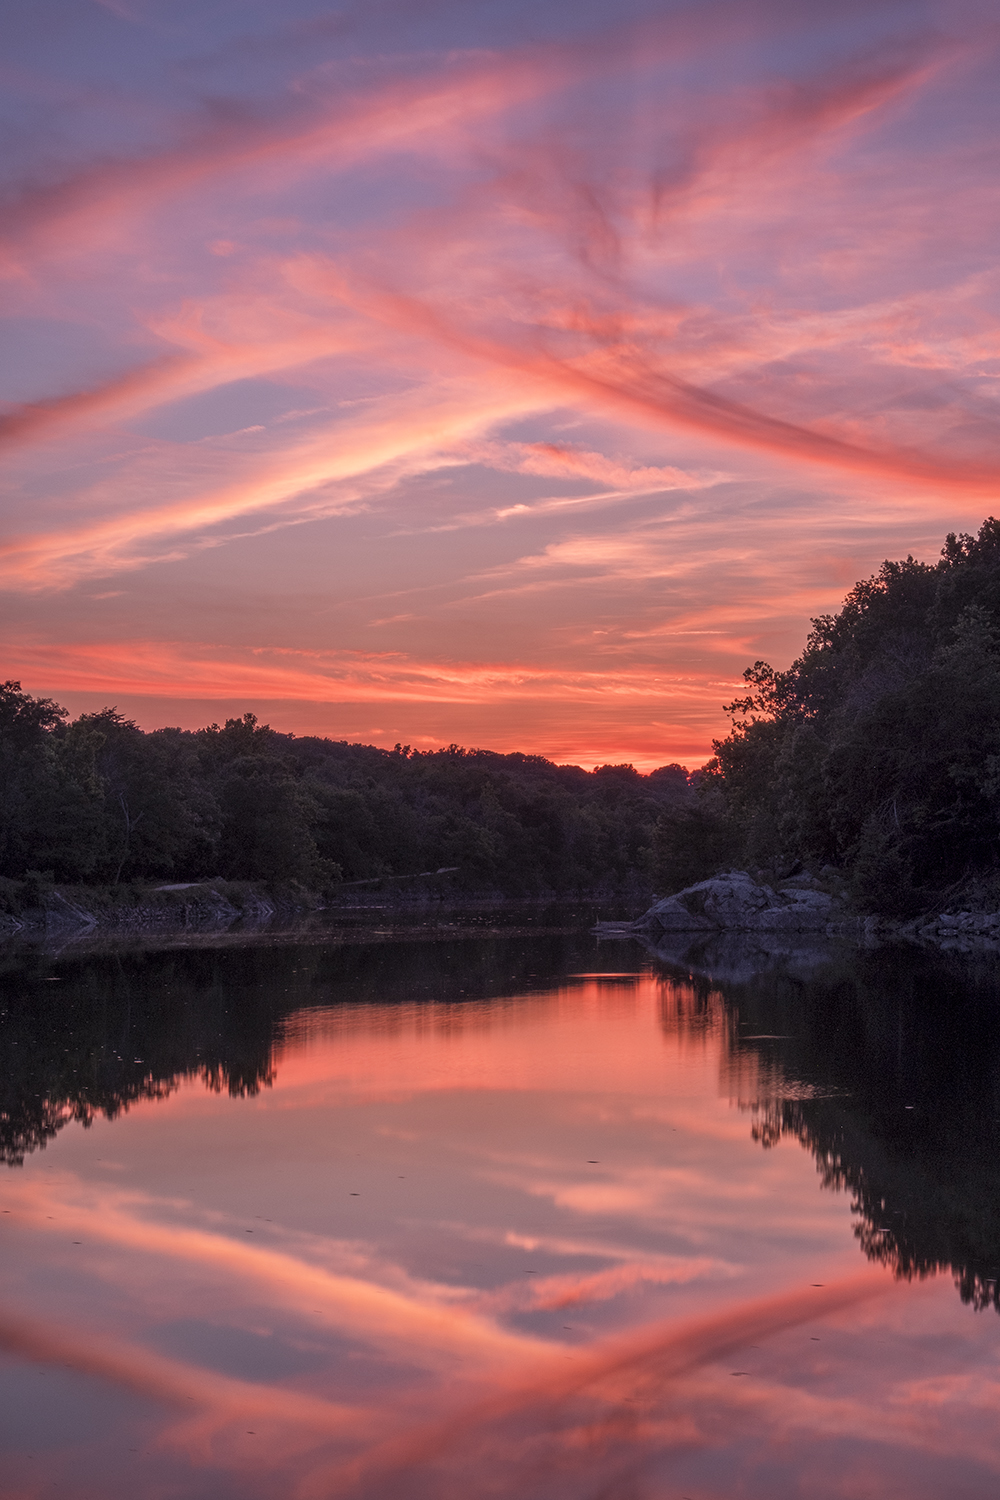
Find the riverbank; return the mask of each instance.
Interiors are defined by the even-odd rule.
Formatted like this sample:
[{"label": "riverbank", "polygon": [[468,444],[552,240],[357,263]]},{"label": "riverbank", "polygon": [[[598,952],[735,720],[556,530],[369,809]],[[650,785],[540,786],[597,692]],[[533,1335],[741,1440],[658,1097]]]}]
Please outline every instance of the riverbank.
[{"label": "riverbank", "polygon": [[660,900],[634,921],[621,924],[601,924],[605,936],[633,934],[657,943],[669,938],[750,937],[773,943],[785,937],[848,939],[863,944],[909,943],[947,949],[1000,948],[1000,911],[930,912],[905,921],[876,914],[862,914],[851,908],[844,883],[834,872],[826,879],[805,872],[771,885],[743,871],[733,870],[696,884]]},{"label": "riverbank", "polygon": [[247,882],[219,880],[151,886],[128,885],[87,887],[46,885],[3,891],[5,910],[0,911],[0,937],[82,933],[99,930],[111,932],[142,932],[154,930],[189,929],[193,931],[227,927],[237,922],[262,923],[280,916],[296,916],[323,908],[322,897],[298,885],[269,887]]},{"label": "riverbank", "polygon": [[606,937],[635,935],[659,944],[665,939],[754,936],[761,943],[780,946],[781,935],[839,939],[867,946],[901,943],[962,951],[1000,947],[1000,912],[964,910],[926,914],[906,922],[852,911],[842,881],[801,874],[771,885],[742,871],[730,871],[657,901],[638,917],[631,916],[649,897],[646,892],[604,890],[571,895],[550,893],[531,898],[514,898],[497,891],[457,892],[450,881],[427,876],[406,881],[372,881],[319,893],[295,882],[271,884],[214,879],[157,885],[79,886],[0,881],[0,941],[52,939],[59,943],[106,938],[126,941],[161,935],[184,939],[230,932],[235,936],[310,923],[369,927],[415,920],[421,927],[449,916],[478,921],[480,915],[576,908],[581,922],[592,923],[601,911],[597,932]]},{"label": "riverbank", "polygon": [[389,933],[401,928],[476,928],[486,922],[506,929],[521,922],[531,931],[549,913],[560,913],[557,925],[566,927],[565,913],[573,911],[572,930],[589,927],[600,916],[626,919],[646,897],[608,891],[572,896],[551,893],[531,898],[511,898],[497,892],[459,893],[443,881],[373,882],[320,894],[294,882],[278,885],[215,879],[153,886],[133,884],[114,887],[47,885],[38,890],[0,881],[0,897],[7,909],[0,911],[0,941],[66,944],[112,941],[118,943],[143,942],[149,939],[185,942],[229,935],[236,939],[304,928],[352,928]]}]

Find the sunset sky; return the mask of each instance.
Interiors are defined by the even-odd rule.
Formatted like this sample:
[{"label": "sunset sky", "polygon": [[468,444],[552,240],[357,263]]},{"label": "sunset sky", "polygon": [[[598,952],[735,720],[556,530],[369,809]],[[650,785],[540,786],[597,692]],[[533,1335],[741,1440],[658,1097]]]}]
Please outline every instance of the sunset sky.
[{"label": "sunset sky", "polygon": [[972,530],[997,507],[1000,445],[998,10],[984,0],[772,0],[344,0],[31,0],[3,16],[0,268],[5,293],[0,428],[5,461],[1,673],[80,712],[113,703],[144,726],[198,725],[251,709],[277,729],[428,749],[451,741],[578,762],[701,763],[747,663],[793,659],[809,624],[888,555],[935,559],[947,530]]}]

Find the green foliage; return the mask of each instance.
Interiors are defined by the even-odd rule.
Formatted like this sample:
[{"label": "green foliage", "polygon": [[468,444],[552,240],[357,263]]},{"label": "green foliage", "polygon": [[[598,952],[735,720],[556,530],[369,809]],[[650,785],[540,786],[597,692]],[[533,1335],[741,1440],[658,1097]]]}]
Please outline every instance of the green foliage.
[{"label": "green foliage", "polygon": [[706,769],[739,833],[743,859],[773,869],[793,859],[844,866],[860,909],[901,916],[914,914],[1000,869],[1000,524],[990,518],[976,536],[948,536],[938,565],[886,561],[875,576],[855,586],[837,615],[816,619],[802,656],[782,673],[759,661],[744,674],[749,692],[728,707],[734,726]]},{"label": "green foliage", "polygon": [[657,820],[651,852],[653,883],[659,895],[672,894],[709,877],[720,869],[732,863],[740,850],[733,823],[725,817],[718,794],[704,793],[697,798],[664,810]]},{"label": "green foliage", "polygon": [[263,879],[269,882],[300,878],[315,882],[322,870],[309,825],[315,806],[302,787],[285,770],[279,761],[264,757],[246,757],[233,762],[218,788],[222,820],[218,854],[224,876],[231,879]]},{"label": "green foliage", "polygon": [[108,885],[155,880],[178,882],[213,876],[239,881],[299,882],[314,889],[335,889],[342,882],[394,879],[457,866],[452,885],[469,892],[522,896],[649,887],[656,847],[661,864],[668,857],[669,827],[657,825],[663,814],[695,802],[687,772],[672,764],[643,777],[631,765],[601,766],[593,774],[528,755],[501,755],[458,747],[421,753],[399,745],[393,750],[277,733],[248,713],[193,733],[171,728],[145,733],[111,707],[67,723],[65,711],[8,683],[0,692],[0,764],[6,771],[0,815],[0,870],[27,905],[26,871],[51,871],[55,881]]}]

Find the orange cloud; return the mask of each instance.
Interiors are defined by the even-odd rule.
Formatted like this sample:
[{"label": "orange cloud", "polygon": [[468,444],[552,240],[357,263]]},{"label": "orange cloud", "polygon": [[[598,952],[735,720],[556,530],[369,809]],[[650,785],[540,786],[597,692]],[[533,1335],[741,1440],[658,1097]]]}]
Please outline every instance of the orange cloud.
[{"label": "orange cloud", "polygon": [[340,166],[425,141],[432,149],[453,148],[471,122],[505,113],[595,75],[607,77],[610,70],[632,69],[638,44],[660,59],[682,56],[695,45],[758,28],[734,2],[705,17],[695,8],[626,28],[614,27],[553,43],[511,47],[504,53],[453,50],[409,74],[401,70],[364,88],[350,87],[334,72],[329,82],[316,75],[294,103],[262,110],[215,103],[179,122],[179,140],[170,146],[84,168],[56,183],[28,187],[0,211],[0,250],[6,249],[11,269],[21,270],[21,249],[76,255],[93,241],[104,243],[134,214],[148,211],[215,177],[272,170],[283,187],[292,175],[333,164]]},{"label": "orange cloud", "polygon": [[700,489],[717,482],[724,476],[695,474],[674,466],[636,465],[595,452],[556,442],[515,443],[492,440],[464,444],[456,448],[456,456],[497,469],[556,478],[582,478],[624,493]]},{"label": "orange cloud", "polygon": [[0,213],[0,248],[5,248],[11,264],[17,264],[22,249],[74,254],[117,235],[129,216],[158,207],[167,200],[220,174],[273,167],[284,176],[334,159],[343,164],[390,149],[398,149],[422,135],[440,133],[462,120],[506,109],[553,84],[553,71],[530,53],[497,58],[461,58],[428,77],[397,77],[361,93],[336,89],[333,101],[267,113],[219,107],[190,122],[186,140],[160,151],[114,161],[83,170],[56,185],[28,188]]},{"label": "orange cloud", "polygon": [[[699,693],[699,685],[668,677],[655,667],[578,671],[515,663],[419,661],[394,653],[251,648],[240,657],[225,654],[216,647],[193,648],[187,644],[137,640],[126,643],[86,643],[13,647],[7,658],[25,677],[58,679],[65,690],[214,698],[245,695],[292,700],[381,701],[493,702],[506,697],[549,697],[554,688],[592,698],[641,699]],[[713,692],[723,685],[714,681]]]},{"label": "orange cloud", "polygon": [[[87,522],[23,534],[0,545],[0,569],[10,586],[33,588],[64,584],[87,574],[134,568],[155,557],[176,556],[177,544],[198,545],[192,536],[238,518],[293,506],[293,514],[284,521],[333,513],[366,495],[355,484],[375,476],[374,487],[396,481],[399,471],[418,472],[424,464],[434,468],[440,448],[525,407],[524,393],[483,390],[451,382],[430,390],[388,398],[335,431],[324,430],[265,453],[252,450],[242,457],[225,444],[210,455],[200,451],[191,466],[198,488],[183,499],[120,509]],[[159,448],[132,479],[148,478],[150,468],[162,472],[164,456]],[[341,493],[316,497],[317,489],[346,484]],[[219,476],[214,486],[205,484],[204,470],[214,466]],[[112,504],[128,481],[112,487]]]},{"label": "orange cloud", "polygon": [[319,320],[283,303],[276,294],[266,297],[236,285],[218,299],[190,300],[172,314],[148,319],[149,331],[184,352],[169,353],[114,379],[68,395],[10,406],[0,417],[0,446],[22,446],[79,429],[120,422],[163,404],[206,392],[228,382],[281,371],[325,358],[353,353],[366,342],[362,330],[343,321]]},{"label": "orange cloud", "polygon": [[553,1421],[561,1405],[585,1391],[617,1405],[640,1380],[654,1379],[658,1390],[749,1344],[805,1322],[827,1316],[887,1293],[891,1284],[884,1275],[867,1273],[824,1287],[743,1303],[723,1312],[677,1324],[663,1324],[595,1348],[576,1350],[572,1359],[546,1371],[513,1382],[443,1421],[435,1422],[376,1447],[356,1461],[315,1470],[303,1488],[303,1500],[349,1493],[362,1482],[388,1494],[404,1473],[420,1472],[454,1449],[486,1434],[492,1425],[530,1412],[533,1423]]},{"label": "orange cloud", "polygon": [[86,1236],[88,1241],[196,1267],[202,1275],[235,1278],[263,1289],[273,1304],[311,1315],[318,1312],[333,1326],[398,1356],[402,1350],[416,1363],[439,1369],[464,1360],[482,1368],[501,1367],[523,1359],[544,1357],[549,1351],[543,1341],[504,1329],[491,1319],[426,1287],[420,1297],[358,1277],[334,1273],[290,1254],[199,1229],[157,1223],[129,1211],[142,1205],[108,1195],[98,1204],[81,1204],[70,1195],[56,1197],[32,1186],[15,1195],[17,1222],[45,1232],[58,1220],[61,1234],[69,1227]]},{"label": "orange cloud", "polygon": [[688,380],[662,367],[647,348],[628,342],[627,330],[616,329],[617,339],[610,343],[603,321],[575,310],[572,333],[590,338],[593,348],[572,358],[560,357],[545,346],[544,338],[534,333],[509,337],[467,327],[428,299],[372,286],[346,293],[343,274],[331,271],[316,276],[325,279],[335,300],[350,297],[353,305],[407,333],[423,333],[460,352],[545,384],[553,404],[582,402],[656,420],[772,456],[950,492],[991,497],[1000,485],[1000,460],[951,457],[906,450],[889,443],[869,446],[773,415]]},{"label": "orange cloud", "polygon": [[[745,653],[787,659],[806,622],[890,551],[935,548],[946,528],[974,526],[1000,483],[993,403],[1000,386],[1000,326],[991,310],[995,211],[969,148],[934,133],[997,40],[955,19],[952,41],[910,21],[888,37],[858,10],[855,53],[802,8],[731,0],[531,43],[355,56],[324,30],[323,50],[267,99],[143,117],[156,144],[105,156],[7,198],[0,233],[23,313],[55,347],[66,329],[80,367],[107,370],[109,346],[125,374],[67,382],[57,355],[29,364],[0,418],[0,441],[12,459],[0,573],[10,593],[64,592],[51,611],[51,635],[79,643],[63,654],[14,629],[10,670],[56,674],[39,688],[200,698],[266,693],[293,705],[398,701],[429,716],[394,720],[388,740],[540,736],[550,754],[657,760],[656,744],[701,760]],[[139,659],[105,638],[73,587],[168,563],[178,585],[197,577],[194,640],[216,640],[210,577],[226,580],[230,542],[234,586],[268,600],[259,636],[239,648],[156,642],[145,615],[118,632],[139,638]],[[409,579],[365,580],[354,620],[340,573],[305,623],[295,553],[311,564],[316,533],[271,534],[317,521],[330,557],[396,555],[398,538],[413,536]],[[406,666],[399,671],[337,649],[371,627]],[[277,658],[272,639],[320,654]],[[459,619],[463,659],[451,659]]]}]

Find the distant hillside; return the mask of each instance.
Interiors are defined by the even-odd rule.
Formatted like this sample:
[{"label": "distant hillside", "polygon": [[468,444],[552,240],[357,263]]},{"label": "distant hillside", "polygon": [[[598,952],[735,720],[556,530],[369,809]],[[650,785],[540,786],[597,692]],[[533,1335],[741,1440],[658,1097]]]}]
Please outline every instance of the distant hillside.
[{"label": "distant hillside", "polygon": [[421,752],[281,734],[257,722],[252,714],[193,732],[168,728],[146,733],[111,708],[69,722],[66,711],[50,700],[32,698],[11,680],[0,687],[0,894],[10,909],[39,898],[46,884],[194,880],[209,876],[265,882],[297,881],[318,890],[337,890],[346,884],[454,867],[451,889],[517,895],[651,889],[660,852],[669,842],[669,815],[695,802],[686,769],[670,764],[643,776],[630,765],[603,766],[592,772],[530,756],[458,748]]}]

